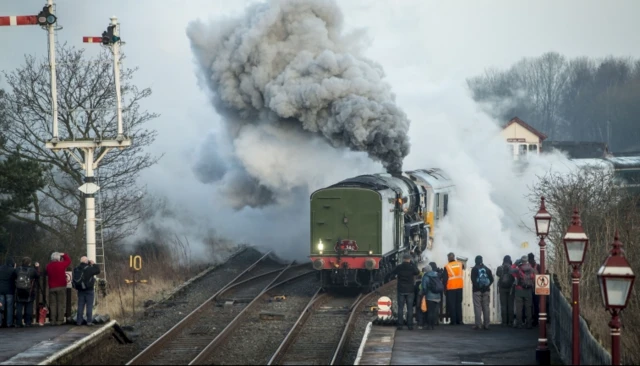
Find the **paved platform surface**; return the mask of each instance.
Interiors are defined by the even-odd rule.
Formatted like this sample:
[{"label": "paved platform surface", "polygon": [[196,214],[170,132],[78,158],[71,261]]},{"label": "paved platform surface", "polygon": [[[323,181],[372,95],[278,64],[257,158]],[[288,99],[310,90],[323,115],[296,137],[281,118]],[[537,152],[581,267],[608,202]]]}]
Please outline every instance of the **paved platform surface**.
[{"label": "paved platform surface", "polygon": [[46,326],[35,326],[28,328],[4,328],[0,329],[0,364],[37,364],[43,361],[57,352],[70,346],[76,342],[101,329],[105,325],[92,327],[84,326],[72,326],[68,325],[60,326]]},{"label": "paved platform surface", "polygon": [[393,326],[373,326],[365,344],[359,364],[426,365],[475,364],[508,365],[536,365],[536,352],[538,329],[517,329],[494,326],[488,330],[473,330],[470,325],[439,325],[433,330],[418,330],[416,326],[412,332],[406,329],[398,331]]}]

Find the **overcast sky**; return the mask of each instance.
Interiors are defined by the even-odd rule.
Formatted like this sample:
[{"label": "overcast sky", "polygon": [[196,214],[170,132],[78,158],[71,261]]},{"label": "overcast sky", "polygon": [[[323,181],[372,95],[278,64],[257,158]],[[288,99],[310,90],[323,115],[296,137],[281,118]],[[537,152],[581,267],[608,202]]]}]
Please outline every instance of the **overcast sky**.
[{"label": "overcast sky", "polygon": [[[492,66],[507,67],[523,57],[534,57],[548,51],[556,51],[569,57],[582,56],[603,57],[608,55],[640,57],[640,25],[637,21],[640,5],[638,0],[515,1],[507,0],[479,1],[339,0],[348,28],[365,28],[372,41],[366,55],[382,65],[400,106],[407,112],[415,129],[426,116],[447,114],[469,101],[463,89],[464,79]],[[139,67],[135,82],[142,87],[151,86],[154,94],[143,104],[148,110],[162,114],[149,126],[158,130],[158,138],[151,151],[166,154],[162,161],[143,175],[144,182],[151,188],[183,202],[185,207],[201,214],[208,211],[212,201],[198,196],[207,190],[192,175],[189,161],[208,131],[217,125],[219,118],[209,103],[207,95],[197,84],[193,57],[185,31],[188,23],[199,18],[204,20],[241,14],[248,1],[196,0],[117,0],[101,1],[57,0],[58,24],[65,28],[57,33],[58,40],[96,52],[102,46],[82,43],[82,36],[100,36],[113,14],[119,17],[126,56],[125,67]],[[46,32],[35,26],[0,28],[0,70],[11,70],[20,66],[26,53],[44,57],[47,51]],[[1,0],[0,15],[36,15],[44,4],[44,0]],[[409,155],[408,163],[417,161],[417,157]],[[439,93],[444,88],[450,92]]]}]

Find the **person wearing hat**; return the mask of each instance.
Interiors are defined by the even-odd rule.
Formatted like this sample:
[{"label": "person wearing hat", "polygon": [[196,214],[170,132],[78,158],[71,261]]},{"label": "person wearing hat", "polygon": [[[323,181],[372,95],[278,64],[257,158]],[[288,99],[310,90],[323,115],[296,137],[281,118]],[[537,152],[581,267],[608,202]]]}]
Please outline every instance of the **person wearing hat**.
[{"label": "person wearing hat", "polygon": [[490,292],[491,286],[494,282],[494,278],[491,270],[483,264],[483,258],[479,254],[475,259],[475,265],[471,271],[471,275],[475,324],[473,327],[474,330],[483,329],[488,330],[490,322]]},{"label": "person wearing hat", "polygon": [[[511,271],[512,274],[515,278],[515,294],[516,328],[522,328],[523,324],[530,330],[532,327],[532,298],[535,281],[535,276],[538,272],[528,263],[528,258],[525,254],[516,265]],[[526,325],[523,321],[523,308],[526,315]]]},{"label": "person wearing hat", "polygon": [[463,280],[463,276],[464,264],[456,259],[456,255],[452,252],[448,254],[448,263],[444,268],[443,281],[446,291],[446,298],[447,312],[449,316],[451,325],[459,325],[463,324],[462,314]]},{"label": "person wearing hat", "polygon": [[391,276],[397,275],[397,295],[398,315],[397,324],[398,330],[402,330],[404,323],[403,315],[405,304],[407,308],[407,313],[406,322],[409,330],[413,330],[413,322],[414,290],[415,276],[417,276],[420,272],[416,265],[412,262],[412,258],[409,253],[405,253],[402,257],[403,262],[401,263],[392,271]]},{"label": "person wearing hat", "polygon": [[430,329],[433,330],[438,321],[440,309],[441,296],[444,286],[441,281],[437,266],[435,262],[429,262],[429,271],[426,272],[422,280],[423,293],[425,294],[427,303],[427,312],[426,317],[427,323],[426,329]]}]

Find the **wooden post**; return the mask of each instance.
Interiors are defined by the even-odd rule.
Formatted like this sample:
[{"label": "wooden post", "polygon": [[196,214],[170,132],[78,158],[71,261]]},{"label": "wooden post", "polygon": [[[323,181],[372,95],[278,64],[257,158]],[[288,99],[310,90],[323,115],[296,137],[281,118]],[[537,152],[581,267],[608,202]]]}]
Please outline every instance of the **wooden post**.
[{"label": "wooden post", "polygon": [[132,301],[133,315],[135,319],[135,297],[136,279],[136,271],[134,271],[133,274],[133,299]]}]

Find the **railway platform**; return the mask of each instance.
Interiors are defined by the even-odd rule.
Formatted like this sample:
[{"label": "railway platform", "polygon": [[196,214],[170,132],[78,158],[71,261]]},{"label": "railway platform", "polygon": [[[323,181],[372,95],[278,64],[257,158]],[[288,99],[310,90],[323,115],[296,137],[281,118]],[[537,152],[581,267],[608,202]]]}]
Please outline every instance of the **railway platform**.
[{"label": "railway platform", "polygon": [[0,365],[19,365],[52,364],[78,363],[85,351],[107,337],[114,336],[121,342],[130,342],[125,334],[114,320],[94,327],[65,325],[61,326],[34,326],[27,328],[6,328],[0,329]]},{"label": "railway platform", "polygon": [[434,330],[418,330],[417,327],[410,331],[406,329],[397,331],[395,326],[384,326],[372,325],[365,334],[356,363],[362,365],[419,364],[426,365],[465,364],[480,365],[484,364],[503,365],[536,365],[536,349],[538,337],[538,328],[528,329],[517,329],[498,326],[493,326],[488,330],[473,330],[470,325],[437,325]]}]

